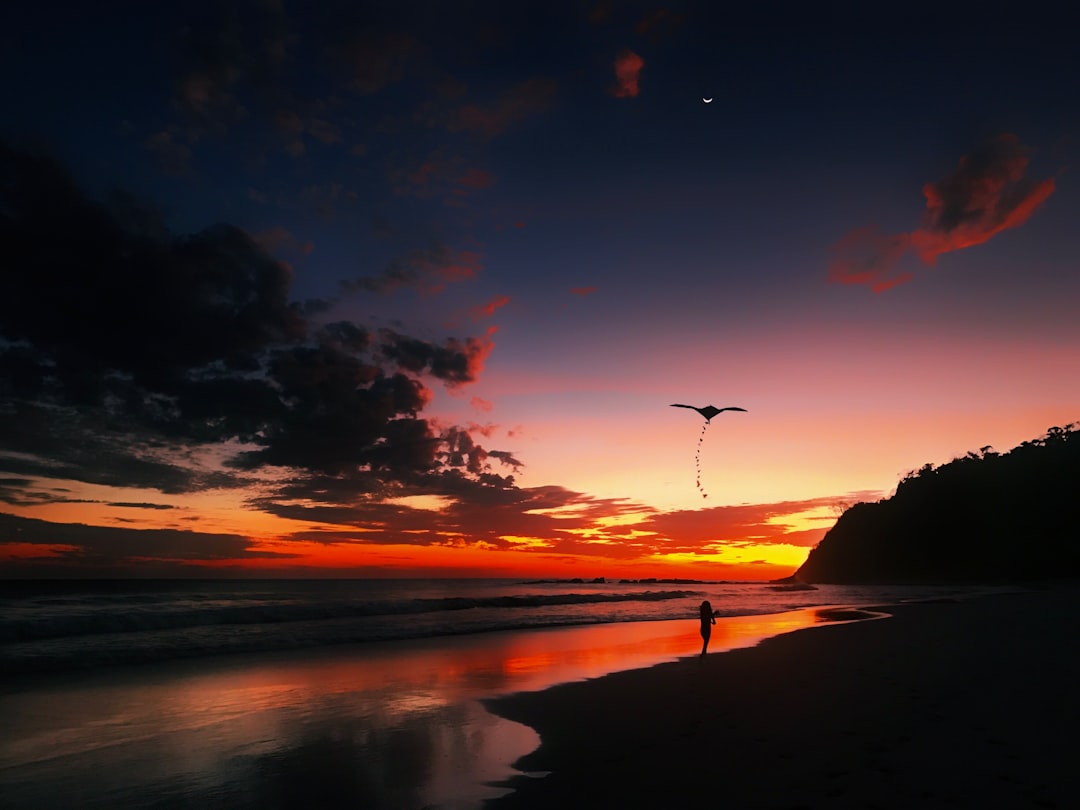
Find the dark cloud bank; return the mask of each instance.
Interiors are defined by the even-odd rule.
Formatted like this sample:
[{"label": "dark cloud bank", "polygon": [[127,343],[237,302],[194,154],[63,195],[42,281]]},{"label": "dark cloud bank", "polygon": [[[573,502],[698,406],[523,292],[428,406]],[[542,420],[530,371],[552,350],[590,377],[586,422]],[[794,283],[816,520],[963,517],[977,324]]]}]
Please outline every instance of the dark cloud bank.
[{"label": "dark cloud bank", "polygon": [[513,470],[519,463],[505,451],[483,449],[461,428],[438,429],[420,415],[431,396],[424,379],[455,387],[474,381],[491,346],[484,338],[449,339],[440,344],[351,322],[320,322],[321,303],[290,300],[291,270],[243,230],[222,223],[188,236],[171,236],[155,208],[118,192],[102,203],[87,198],[63,167],[50,157],[0,144],[0,243],[3,253],[0,299],[0,475],[9,504],[32,489],[32,477],[154,489],[173,494],[262,482],[262,509],[286,496],[293,504],[355,502],[358,497],[425,493],[458,496],[473,490],[513,487],[513,477],[494,474],[489,459]]}]

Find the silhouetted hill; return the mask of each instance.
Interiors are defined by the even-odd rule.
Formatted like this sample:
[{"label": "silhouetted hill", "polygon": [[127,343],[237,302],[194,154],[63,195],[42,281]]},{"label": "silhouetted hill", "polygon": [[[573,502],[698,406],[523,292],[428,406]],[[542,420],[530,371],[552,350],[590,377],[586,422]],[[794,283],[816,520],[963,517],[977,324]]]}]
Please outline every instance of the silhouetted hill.
[{"label": "silhouetted hill", "polygon": [[929,464],[904,478],[891,498],[874,503],[860,503],[845,511],[795,574],[798,580],[815,583],[1000,582],[1080,577],[1080,422],[1063,427],[1052,427],[1044,437],[1026,442],[1002,455],[987,447],[935,468]]}]

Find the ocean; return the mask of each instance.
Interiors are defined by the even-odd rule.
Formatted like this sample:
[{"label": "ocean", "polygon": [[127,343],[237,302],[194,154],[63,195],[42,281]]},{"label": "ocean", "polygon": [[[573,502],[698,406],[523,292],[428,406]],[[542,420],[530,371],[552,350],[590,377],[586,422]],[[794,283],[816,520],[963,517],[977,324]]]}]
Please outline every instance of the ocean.
[{"label": "ocean", "polygon": [[941,587],[847,587],[718,582],[525,582],[517,580],[128,581],[3,582],[0,601],[0,805],[6,808],[255,808],[362,807],[377,810],[480,810],[485,800],[504,794],[516,760],[540,744],[535,731],[487,712],[484,699],[698,655],[698,604],[708,598],[719,614],[709,653],[751,645],[772,635],[852,616],[826,608],[882,605],[914,600],[962,598],[992,589]]},{"label": "ocean", "polygon": [[973,590],[941,586],[865,587],[759,583],[664,581],[540,581],[468,579],[400,580],[142,580],[5,582],[0,597],[0,665],[5,676],[57,672],[227,654],[249,653],[489,632],[599,623],[694,619],[701,601],[708,598],[721,617],[775,613],[816,605],[865,605],[949,596]]}]

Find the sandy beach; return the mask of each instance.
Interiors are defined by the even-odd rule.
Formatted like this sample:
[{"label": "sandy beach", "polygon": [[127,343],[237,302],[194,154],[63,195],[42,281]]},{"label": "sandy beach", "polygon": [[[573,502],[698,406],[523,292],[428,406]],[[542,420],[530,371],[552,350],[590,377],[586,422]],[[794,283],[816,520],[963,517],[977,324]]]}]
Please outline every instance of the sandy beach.
[{"label": "sandy beach", "polygon": [[549,775],[514,778],[515,792],[490,802],[491,809],[530,808],[720,807],[733,808],[1057,808],[1074,807],[1080,782],[1076,766],[1080,717],[1080,659],[1075,640],[1080,637],[1080,592],[1075,586],[953,601],[883,607],[890,618],[817,627],[767,639],[756,647],[692,658],[488,701],[489,710],[538,730],[542,746],[517,763],[522,770]]}]

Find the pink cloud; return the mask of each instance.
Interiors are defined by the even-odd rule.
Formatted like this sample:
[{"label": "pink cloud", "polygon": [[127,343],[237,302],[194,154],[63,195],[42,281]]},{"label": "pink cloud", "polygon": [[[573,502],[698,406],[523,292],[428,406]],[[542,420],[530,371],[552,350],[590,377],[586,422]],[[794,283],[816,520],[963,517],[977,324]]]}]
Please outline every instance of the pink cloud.
[{"label": "pink cloud", "polygon": [[609,91],[615,98],[634,97],[639,96],[639,77],[645,61],[638,55],[629,49],[625,49],[619,53],[614,62],[614,67],[616,82]]},{"label": "pink cloud", "polygon": [[595,286],[585,286],[583,287],[574,287],[570,289],[570,292],[579,296],[587,296],[597,292],[598,288]]},{"label": "pink cloud", "polygon": [[488,328],[482,337],[469,337],[462,341],[451,339],[446,343],[449,349],[458,351],[465,359],[466,368],[461,380],[456,382],[456,384],[475,381],[483,371],[486,360],[495,346],[492,337],[499,327],[493,326]]},{"label": "pink cloud", "polygon": [[475,409],[482,412],[489,413],[493,410],[494,406],[493,403],[478,396],[474,396],[470,401],[470,405]]},{"label": "pink cloud", "polygon": [[956,170],[936,183],[927,183],[922,190],[927,204],[919,227],[910,233],[882,234],[873,226],[854,229],[839,240],[832,248],[834,257],[829,266],[829,280],[839,283],[868,285],[876,292],[881,292],[913,278],[914,272],[897,270],[902,258],[911,250],[924,265],[933,266],[940,255],[985,243],[1000,232],[1023,225],[1056,189],[1052,178],[1036,182],[1025,177],[1029,161],[1029,152],[1014,134],[1005,133],[989,140],[972,153],[961,158]]},{"label": "pink cloud", "polygon": [[490,317],[494,315],[495,311],[509,303],[511,297],[504,295],[497,296],[487,303],[478,307],[474,308],[473,313],[475,317]]},{"label": "pink cloud", "polygon": [[474,251],[460,250],[453,255],[450,261],[433,267],[434,274],[447,281],[454,282],[472,279],[477,276],[480,266],[480,254]]},{"label": "pink cloud", "polygon": [[911,277],[910,273],[896,274],[895,267],[910,246],[910,238],[908,234],[883,235],[875,225],[852,230],[838,241],[831,249],[835,256],[829,267],[829,280],[836,283],[869,285],[876,292],[880,292]]}]

